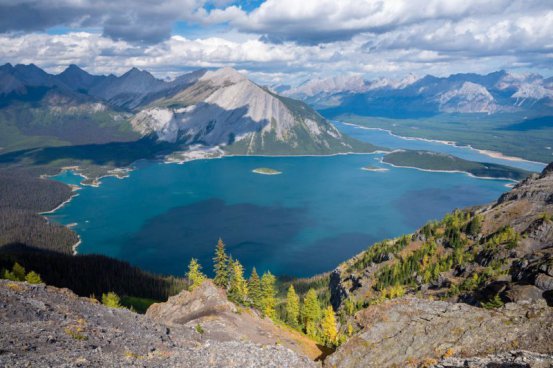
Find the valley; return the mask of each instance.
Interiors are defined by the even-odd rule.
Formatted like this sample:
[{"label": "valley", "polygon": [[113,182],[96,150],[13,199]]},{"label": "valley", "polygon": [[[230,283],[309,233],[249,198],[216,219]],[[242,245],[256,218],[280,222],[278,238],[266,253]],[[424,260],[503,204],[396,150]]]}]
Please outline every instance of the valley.
[{"label": "valley", "polygon": [[440,114],[432,117],[399,119],[343,114],[334,119],[356,124],[364,127],[388,130],[399,136],[453,142],[460,146],[470,146],[476,149],[499,152],[507,156],[512,156],[532,161],[547,162],[553,160],[553,128],[552,117],[548,116],[532,119],[523,114],[501,114],[497,115],[475,114],[466,115],[458,114]]},{"label": "valley", "polygon": [[[461,144],[455,135],[441,139],[397,135],[385,125],[372,126],[362,117],[339,115],[345,120],[330,122],[305,103],[273,93],[230,68],[192,72],[165,82],[135,68],[119,77],[92,76],[74,65],[58,76],[19,66],[2,66],[2,72],[32,85],[10,91],[0,112],[11,117],[0,128],[12,134],[0,155],[0,195],[11,198],[1,206],[0,264],[1,272],[0,298],[15,300],[22,324],[33,320],[33,311],[26,306],[29,292],[39,294],[44,303],[70,303],[72,310],[98,314],[100,319],[71,317],[65,335],[44,326],[59,341],[92,339],[103,346],[106,340],[95,333],[97,324],[132,326],[125,312],[107,320],[104,307],[93,306],[97,299],[108,305],[106,293],[111,293],[115,308],[125,307],[147,314],[161,328],[176,329],[186,336],[176,345],[158,344],[148,331],[148,321],[131,315],[151,349],[149,354],[136,338],[122,338],[137,352],[117,352],[113,359],[156,365],[167,361],[164,354],[203,361],[204,356],[193,357],[188,345],[204,338],[216,345],[207,350],[211,359],[220,359],[230,341],[251,341],[250,354],[243,355],[244,345],[239,348],[237,360],[255,366],[269,359],[259,344],[282,344],[290,350],[274,350],[296,366],[310,366],[313,359],[325,359],[324,366],[430,366],[450,357],[483,355],[472,337],[481,332],[494,341],[487,346],[504,355],[506,349],[496,342],[506,336],[509,347],[533,348],[528,359],[547,358],[549,340],[536,331],[550,329],[549,263],[550,213],[549,200],[551,169],[542,162],[507,156],[503,145],[494,152]],[[414,343],[409,338],[428,326],[400,318],[407,309],[428,322],[436,315],[444,316],[445,325],[475,315],[455,346],[441,334],[426,334]],[[394,354],[371,348],[371,355],[364,350],[389,332],[387,317],[410,326],[391,346],[377,343]],[[50,287],[19,285],[26,270],[39,273],[47,284],[69,288],[87,299],[73,305],[75,297]],[[528,338],[515,347],[516,334],[503,331],[502,322],[536,314],[533,322],[515,322]],[[213,262],[213,243],[225,241],[228,257],[223,270]],[[537,305],[503,308],[504,303],[524,303],[529,298]],[[516,129],[547,129],[547,123],[538,123]],[[56,309],[49,309],[47,319],[60,319]],[[101,362],[81,345],[87,360]],[[38,72],[41,93],[33,93]],[[375,314],[381,322],[374,328],[369,324]],[[221,284],[220,272],[232,274]],[[487,309],[501,310],[503,320]],[[417,353],[396,352],[403,349],[417,349]],[[239,335],[228,325],[241,326]],[[65,361],[65,357],[50,357],[51,361]],[[501,355],[489,359],[512,359]]]}]

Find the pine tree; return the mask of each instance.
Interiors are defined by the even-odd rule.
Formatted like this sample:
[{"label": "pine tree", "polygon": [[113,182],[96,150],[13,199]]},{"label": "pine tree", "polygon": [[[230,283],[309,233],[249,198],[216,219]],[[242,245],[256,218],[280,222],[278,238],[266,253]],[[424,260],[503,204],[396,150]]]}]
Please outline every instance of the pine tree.
[{"label": "pine tree", "polygon": [[296,293],[293,285],[290,285],[287,293],[286,304],[286,322],[293,327],[298,327],[298,322],[300,310],[300,302],[299,297]]},{"label": "pine tree", "polygon": [[215,257],[213,258],[214,264],[214,270],[215,276],[213,282],[218,286],[226,289],[228,285],[229,279],[229,258],[225,251],[225,245],[221,238],[219,238],[216,248],[215,253]]},{"label": "pine tree", "polygon": [[263,274],[261,281],[262,305],[262,312],[269,317],[273,319],[276,317],[275,311],[276,301],[276,291],[275,287],[276,277],[269,272]]},{"label": "pine tree", "polygon": [[107,294],[102,294],[102,304],[110,308],[122,308],[122,306],[120,303],[120,299],[118,295],[116,293],[112,292],[108,292]]},{"label": "pine tree", "polygon": [[28,283],[33,284],[38,284],[43,282],[40,277],[40,275],[33,271],[31,271],[26,275],[25,279]]},{"label": "pine tree", "polygon": [[312,337],[316,337],[317,333],[317,324],[321,317],[321,309],[316,293],[313,289],[309,289],[305,297],[301,314],[303,323],[305,328],[305,332]]},{"label": "pine tree", "polygon": [[323,319],[321,323],[323,335],[323,339],[328,346],[335,345],[337,341],[338,332],[337,330],[335,316],[332,306],[328,306],[324,311]]},{"label": "pine tree", "polygon": [[190,262],[188,267],[188,271],[186,275],[188,279],[190,284],[189,289],[191,291],[198,286],[202,284],[206,277],[201,271],[201,266],[195,258],[192,258]]},{"label": "pine tree", "polygon": [[261,282],[258,274],[254,266],[250,276],[248,284],[249,296],[253,306],[260,311],[262,308],[262,301]]},{"label": "pine tree", "polygon": [[18,263],[16,262],[13,267],[12,269],[12,273],[14,274],[18,281],[24,281],[25,279],[25,275],[26,273],[25,268]]},{"label": "pine tree", "polygon": [[234,301],[238,303],[245,303],[248,298],[248,287],[247,282],[244,277],[243,267],[239,261],[236,260],[232,262],[231,267],[232,271],[230,276],[229,291],[229,298]]}]

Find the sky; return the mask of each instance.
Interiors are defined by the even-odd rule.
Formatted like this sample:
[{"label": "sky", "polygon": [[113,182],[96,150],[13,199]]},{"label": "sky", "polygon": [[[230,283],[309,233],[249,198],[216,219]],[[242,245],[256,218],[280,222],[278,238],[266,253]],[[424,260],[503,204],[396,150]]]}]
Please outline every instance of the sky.
[{"label": "sky", "polygon": [[0,63],[34,63],[52,73],[60,72],[70,64],[76,64],[93,74],[121,74],[132,67],[148,70],[160,78],[170,78],[194,69],[230,66],[245,72],[255,81],[266,84],[295,84],[306,79],[339,75],[361,75],[371,80],[378,77],[401,78],[409,74],[420,76],[430,74],[441,76],[462,72],[486,73],[502,69],[522,73],[535,72],[547,76],[553,75],[553,0],[215,0],[0,0]]}]

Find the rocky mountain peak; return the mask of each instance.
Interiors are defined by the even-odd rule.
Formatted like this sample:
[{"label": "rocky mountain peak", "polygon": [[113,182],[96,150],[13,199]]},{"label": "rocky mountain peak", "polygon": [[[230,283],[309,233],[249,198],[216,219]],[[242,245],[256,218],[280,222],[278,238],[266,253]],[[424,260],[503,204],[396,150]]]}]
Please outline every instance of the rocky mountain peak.
[{"label": "rocky mountain peak", "polygon": [[209,81],[213,84],[219,86],[227,84],[233,84],[247,80],[247,77],[231,67],[225,67],[212,71],[208,71],[199,79],[205,81]]},{"label": "rocky mountain peak", "polygon": [[144,79],[153,80],[151,79],[156,79],[152,74],[144,70],[141,70],[135,67],[133,67],[120,77],[120,78],[124,78],[129,79],[127,78],[138,79],[136,78]]}]

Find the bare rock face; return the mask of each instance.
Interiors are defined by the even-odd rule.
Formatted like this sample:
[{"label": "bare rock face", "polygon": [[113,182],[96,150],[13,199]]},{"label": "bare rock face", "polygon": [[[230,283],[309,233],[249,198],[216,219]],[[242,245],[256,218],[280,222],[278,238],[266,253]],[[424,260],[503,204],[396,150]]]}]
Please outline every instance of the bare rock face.
[{"label": "bare rock face", "polygon": [[125,309],[110,309],[91,299],[78,297],[69,290],[46,286],[0,280],[0,367],[7,367],[241,367],[311,367],[316,365],[305,356],[301,356],[282,346],[272,344],[264,346],[247,341],[209,339],[197,330],[186,325],[166,325]]},{"label": "bare rock face", "polygon": [[445,358],[434,367],[439,368],[520,368],[549,368],[553,366],[553,356],[549,355],[516,350],[518,351],[514,351],[483,357],[465,358]]},{"label": "bare rock face", "polygon": [[430,366],[438,363],[440,359],[451,357],[473,357],[504,353],[518,349],[529,350],[535,353],[547,354],[550,360],[553,356],[553,310],[547,306],[543,299],[533,303],[509,303],[497,310],[488,310],[459,303],[452,303],[411,298],[401,298],[370,307],[356,314],[356,320],[363,328],[361,332],[354,336],[325,361],[326,367],[400,367],[425,365]]},{"label": "bare rock face", "polygon": [[252,309],[237,306],[228,300],[225,291],[215,286],[211,280],[206,280],[191,292],[186,290],[170,298],[167,302],[155,304],[148,309],[146,316],[156,321],[169,326],[184,326],[191,329],[202,330],[202,339],[214,339],[220,341],[249,341],[264,345],[273,345],[280,344],[302,355],[308,356],[313,359],[318,358],[322,353],[318,348],[315,343],[299,333],[276,325],[268,318],[264,318]]},{"label": "bare rock face", "polygon": [[213,317],[228,313],[237,313],[237,309],[235,305],[228,300],[224,291],[214,285],[211,281],[207,280],[191,292],[185,290],[175,296],[169,298],[167,302],[153,304],[148,310],[146,315],[151,318],[169,325],[183,325],[191,321],[196,321],[208,317]]}]

